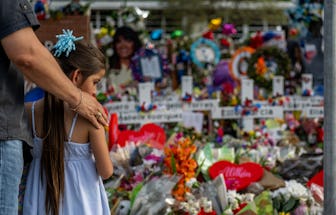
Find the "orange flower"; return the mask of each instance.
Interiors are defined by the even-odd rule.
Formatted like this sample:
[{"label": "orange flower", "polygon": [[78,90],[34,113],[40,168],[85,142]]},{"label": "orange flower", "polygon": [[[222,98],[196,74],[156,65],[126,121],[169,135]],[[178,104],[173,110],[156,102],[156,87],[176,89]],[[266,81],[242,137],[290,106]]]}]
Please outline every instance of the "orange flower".
[{"label": "orange flower", "polygon": [[256,64],[256,73],[259,75],[264,76],[264,75],[267,71],[267,67],[265,61],[263,57],[259,57]]},{"label": "orange flower", "polygon": [[196,161],[192,158],[194,153],[196,152],[197,148],[190,139],[191,138],[187,137],[178,139],[175,143],[165,147],[164,152],[166,156],[164,159],[164,163],[166,167],[165,173],[171,174],[175,171],[182,176],[180,180],[177,184],[175,188],[173,189],[172,193],[175,199],[180,200],[178,201],[184,200],[184,194],[190,191],[190,188],[185,185],[185,183],[195,176],[195,171],[197,167]]}]

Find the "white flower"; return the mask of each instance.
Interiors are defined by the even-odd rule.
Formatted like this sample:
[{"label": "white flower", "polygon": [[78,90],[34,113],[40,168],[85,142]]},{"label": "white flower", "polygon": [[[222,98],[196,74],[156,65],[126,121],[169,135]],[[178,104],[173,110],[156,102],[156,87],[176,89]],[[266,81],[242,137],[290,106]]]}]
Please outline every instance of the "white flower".
[{"label": "white flower", "polygon": [[232,209],[235,209],[239,207],[238,199],[241,200],[241,196],[234,190],[228,190],[227,195],[228,204],[230,205]]},{"label": "white flower", "polygon": [[243,195],[243,198],[244,202],[252,202],[254,199],[255,194],[251,193],[247,193]]},{"label": "white flower", "polygon": [[308,199],[309,195],[308,190],[301,184],[294,180],[291,180],[286,183],[286,187],[288,187],[288,191],[289,191],[291,195],[297,198],[304,199]]},{"label": "white flower", "polygon": [[306,200],[309,198],[309,193],[307,189],[301,184],[294,180],[285,181],[286,187],[276,190],[272,193],[272,197],[275,198],[281,195],[286,199],[284,200],[289,200],[289,199],[292,195],[293,197],[301,199]]}]

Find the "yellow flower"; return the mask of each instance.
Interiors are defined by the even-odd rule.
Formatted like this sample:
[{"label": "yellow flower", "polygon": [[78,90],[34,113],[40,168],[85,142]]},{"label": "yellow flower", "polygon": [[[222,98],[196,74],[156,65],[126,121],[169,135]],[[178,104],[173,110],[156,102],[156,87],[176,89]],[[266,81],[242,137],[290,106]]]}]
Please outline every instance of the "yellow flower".
[{"label": "yellow flower", "polygon": [[108,32],[108,29],[104,27],[103,26],[100,30],[99,36],[101,37],[105,36]]}]

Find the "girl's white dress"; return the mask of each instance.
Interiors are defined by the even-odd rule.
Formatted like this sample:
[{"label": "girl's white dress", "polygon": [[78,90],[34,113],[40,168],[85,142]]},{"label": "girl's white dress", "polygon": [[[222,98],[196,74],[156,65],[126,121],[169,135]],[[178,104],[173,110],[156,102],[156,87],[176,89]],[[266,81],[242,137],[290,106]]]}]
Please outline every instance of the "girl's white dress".
[{"label": "girl's white dress", "polygon": [[[60,210],[59,214],[68,215],[110,215],[110,211],[107,196],[101,178],[97,172],[94,159],[91,150],[90,143],[81,144],[70,141],[75,126],[78,114],[76,114],[73,120],[69,135],[68,141],[65,142],[65,180],[64,195],[61,201]],[[42,184],[40,172],[41,164],[40,166],[42,147],[42,139],[36,136],[34,113],[34,103],[32,109],[32,124],[34,136],[34,146],[32,152],[33,157],[28,174],[23,206],[23,215],[45,215],[45,202],[46,190],[45,183]]]}]

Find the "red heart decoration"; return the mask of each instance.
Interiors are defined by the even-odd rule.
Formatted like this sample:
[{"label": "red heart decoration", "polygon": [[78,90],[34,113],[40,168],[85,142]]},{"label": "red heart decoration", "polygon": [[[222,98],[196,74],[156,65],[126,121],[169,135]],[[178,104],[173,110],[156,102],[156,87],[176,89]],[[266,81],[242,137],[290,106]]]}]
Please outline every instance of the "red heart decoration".
[{"label": "red heart decoration", "polygon": [[248,186],[253,182],[259,181],[262,178],[263,174],[263,169],[259,164],[250,162],[244,163],[239,165],[226,161],[222,160],[215,163],[209,168],[209,174],[212,179],[216,178],[219,174],[223,174],[227,189],[232,190],[237,190],[237,191],[245,189]]},{"label": "red heart decoration", "polygon": [[118,117],[116,113],[112,113],[110,117],[109,130],[108,129],[109,139],[109,150],[111,150],[113,146],[113,145],[117,143],[118,135],[119,137],[119,132],[120,132],[118,128]]},{"label": "red heart decoration", "polygon": [[120,131],[118,139],[118,143],[121,147],[125,146],[127,142],[133,142],[137,143],[140,142],[144,142],[150,145],[155,148],[162,149],[166,141],[166,135],[164,129],[157,125],[153,123],[150,123],[143,125],[139,131],[128,130]]}]

